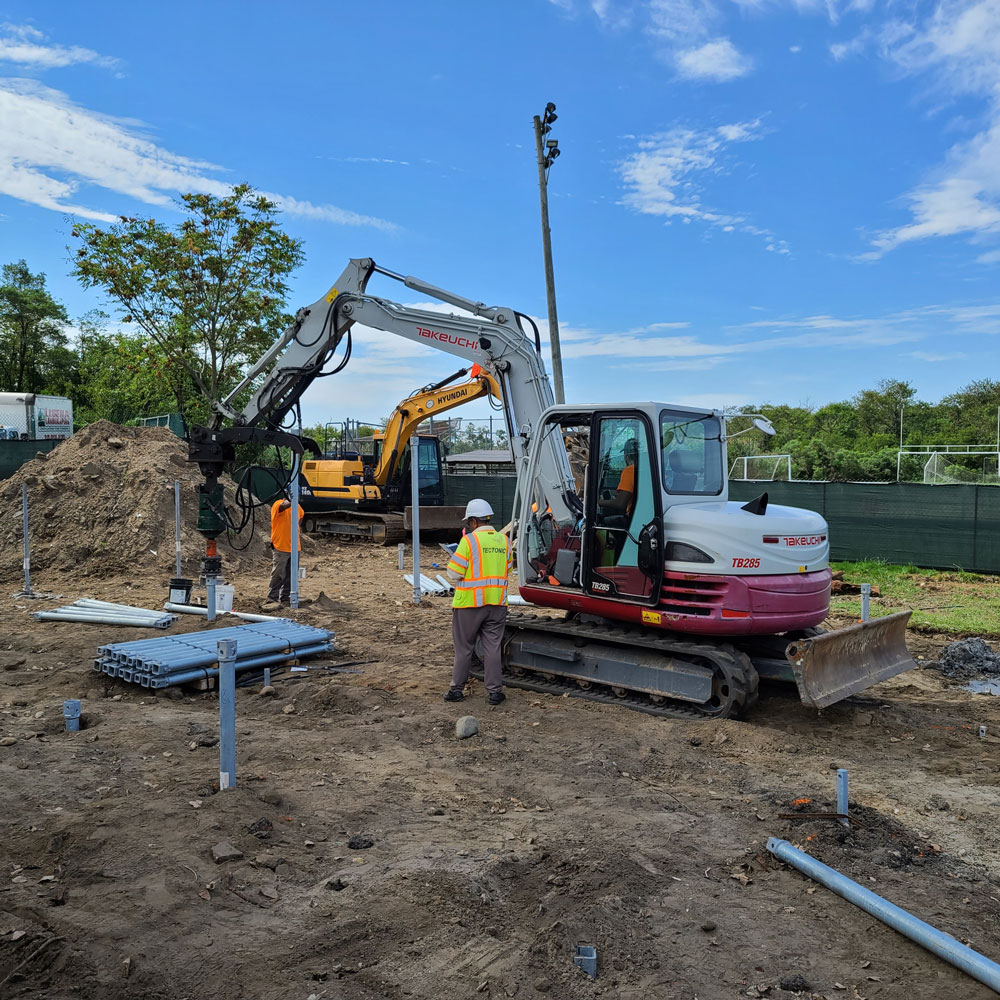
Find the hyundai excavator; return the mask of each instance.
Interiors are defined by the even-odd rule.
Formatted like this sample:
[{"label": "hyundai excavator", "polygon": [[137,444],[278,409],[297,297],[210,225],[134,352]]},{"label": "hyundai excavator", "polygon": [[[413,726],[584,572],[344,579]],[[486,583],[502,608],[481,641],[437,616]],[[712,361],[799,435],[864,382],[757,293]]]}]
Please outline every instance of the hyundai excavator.
[{"label": "hyundai excavator", "polygon": [[[305,513],[303,529],[390,545],[405,539],[404,508],[410,501],[410,479],[414,465],[409,445],[413,439],[418,441],[417,471],[420,478],[421,504],[442,505],[440,444],[436,437],[416,433],[419,425],[428,418],[485,397],[502,402],[501,390],[495,379],[476,364],[432,385],[425,386],[399,403],[387,421],[383,431],[374,432],[370,456],[347,450],[338,458],[313,458],[302,461],[300,503]],[[451,524],[460,523],[460,513],[452,511]],[[456,380],[467,375],[469,379],[456,384]]]},{"label": "hyundai excavator", "polygon": [[[823,633],[819,627],[829,614],[830,580],[828,525],[816,512],[768,503],[766,493],[746,504],[728,500],[727,447],[729,419],[722,412],[655,401],[555,405],[536,326],[530,318],[506,306],[489,306],[362,259],[353,259],[326,294],[304,309],[227,398],[216,404],[211,425],[190,430],[189,456],[206,478],[199,488],[199,529],[208,541],[206,571],[217,571],[214,538],[240,526],[226,506],[219,476],[240,442],[256,441],[303,449],[302,442],[282,426],[302,395],[341,349],[349,357],[353,330],[379,329],[476,363],[498,386],[518,475],[514,536],[520,594],[531,606],[563,615],[510,614],[503,648],[506,684],[609,702],[657,715],[692,719],[736,717],[756,702],[760,677],[794,682],[803,703],[820,709],[915,666],[904,644],[908,611]],[[461,311],[450,314],[414,308],[366,292],[369,280],[377,274]],[[232,400],[256,382],[257,387],[245,408],[236,409]]]}]

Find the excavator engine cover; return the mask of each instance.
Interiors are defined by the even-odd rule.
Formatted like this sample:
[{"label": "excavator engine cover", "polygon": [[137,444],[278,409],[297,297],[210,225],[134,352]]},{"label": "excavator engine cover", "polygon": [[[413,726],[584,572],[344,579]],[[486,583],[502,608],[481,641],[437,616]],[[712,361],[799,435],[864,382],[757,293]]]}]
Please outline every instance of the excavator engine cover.
[{"label": "excavator engine cover", "polygon": [[787,646],[785,654],[791,665],[802,703],[821,709],[916,666],[906,647],[906,628],[911,612],[904,611],[812,637],[795,640]]}]

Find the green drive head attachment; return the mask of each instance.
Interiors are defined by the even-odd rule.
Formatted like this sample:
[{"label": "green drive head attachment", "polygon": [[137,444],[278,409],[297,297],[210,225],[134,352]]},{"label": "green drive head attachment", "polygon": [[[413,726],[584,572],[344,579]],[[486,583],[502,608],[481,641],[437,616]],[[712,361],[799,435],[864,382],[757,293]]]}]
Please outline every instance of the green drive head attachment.
[{"label": "green drive head attachment", "polygon": [[223,485],[217,482],[213,485],[203,484],[198,487],[199,497],[197,529],[206,538],[213,539],[224,533],[226,529],[226,523],[223,493]]}]

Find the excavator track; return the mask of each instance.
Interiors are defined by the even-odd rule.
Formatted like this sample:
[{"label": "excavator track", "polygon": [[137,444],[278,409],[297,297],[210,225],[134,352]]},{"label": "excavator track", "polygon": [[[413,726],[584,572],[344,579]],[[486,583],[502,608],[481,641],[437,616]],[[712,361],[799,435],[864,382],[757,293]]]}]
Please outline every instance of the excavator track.
[{"label": "excavator track", "polygon": [[612,704],[662,717],[690,719],[730,718],[742,713],[758,699],[758,673],[749,657],[728,643],[696,642],[672,633],[617,625],[516,614],[508,617],[504,646],[504,681],[511,686]]},{"label": "excavator track", "polygon": [[333,511],[307,515],[303,526],[307,531],[334,536],[341,539],[355,539],[383,546],[392,546],[406,539],[403,515],[392,513],[370,513]]}]

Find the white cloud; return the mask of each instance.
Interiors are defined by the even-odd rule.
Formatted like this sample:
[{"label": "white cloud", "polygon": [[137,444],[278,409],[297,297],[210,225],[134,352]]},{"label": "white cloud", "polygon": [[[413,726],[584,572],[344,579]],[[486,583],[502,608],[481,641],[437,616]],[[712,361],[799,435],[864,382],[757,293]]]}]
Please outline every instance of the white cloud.
[{"label": "white cloud", "polygon": [[977,262],[984,264],[989,264],[1000,263],[1000,250],[995,250],[983,254],[977,257]]},{"label": "white cloud", "polygon": [[[128,210],[110,213],[86,203],[81,190],[91,186],[151,205],[168,206],[175,194],[194,191],[225,195],[232,185],[214,176],[224,168],[168,151],[142,135],[136,124],[93,112],[74,104],[65,94],[30,80],[3,77],[0,84],[0,193],[35,205],[99,221],[111,221]],[[344,225],[392,230],[396,227],[387,221],[326,204],[318,205],[281,194],[262,192],[291,214]]]},{"label": "white cloud", "polygon": [[7,61],[26,67],[46,69],[60,68],[76,64],[92,64],[107,68],[114,68],[119,62],[88,49],[77,46],[67,47],[47,44],[45,36],[38,30],[26,25],[2,24],[0,28],[0,61]]},{"label": "white cloud", "polygon": [[647,32],[660,39],[674,43],[688,44],[692,41],[706,37],[720,18],[720,12],[710,0],[650,0],[647,7],[648,23]]},{"label": "white cloud", "polygon": [[752,61],[738,51],[728,38],[716,38],[696,48],[678,51],[675,57],[677,68],[680,76],[687,79],[704,80],[711,80],[715,82],[725,82],[747,75],[752,69]]},{"label": "white cloud", "polygon": [[741,215],[720,212],[706,206],[702,200],[702,179],[725,172],[727,147],[733,144],[758,140],[763,134],[761,119],[755,120],[722,125],[706,130],[679,128],[638,141],[638,149],[619,164],[618,169],[625,186],[624,204],[643,214],[691,222],[697,221],[729,232],[737,230],[764,238],[773,252],[788,253],[788,247],[767,230],[752,225]]},{"label": "white cloud", "polygon": [[942,0],[923,22],[890,21],[883,27],[879,40],[881,54],[905,75],[928,74],[936,86],[935,96],[949,98],[980,97],[985,104],[979,131],[972,139],[953,145],[942,164],[921,184],[903,196],[912,220],[879,233],[872,240],[873,250],[865,257],[876,258],[905,244],[919,240],[964,235],[978,238],[1000,232],[1000,17],[1000,0]]},{"label": "white cloud", "polygon": [[956,360],[965,360],[968,356],[965,352],[943,353],[935,353],[919,351],[914,351],[909,355],[916,359],[932,363],[944,362]]}]

